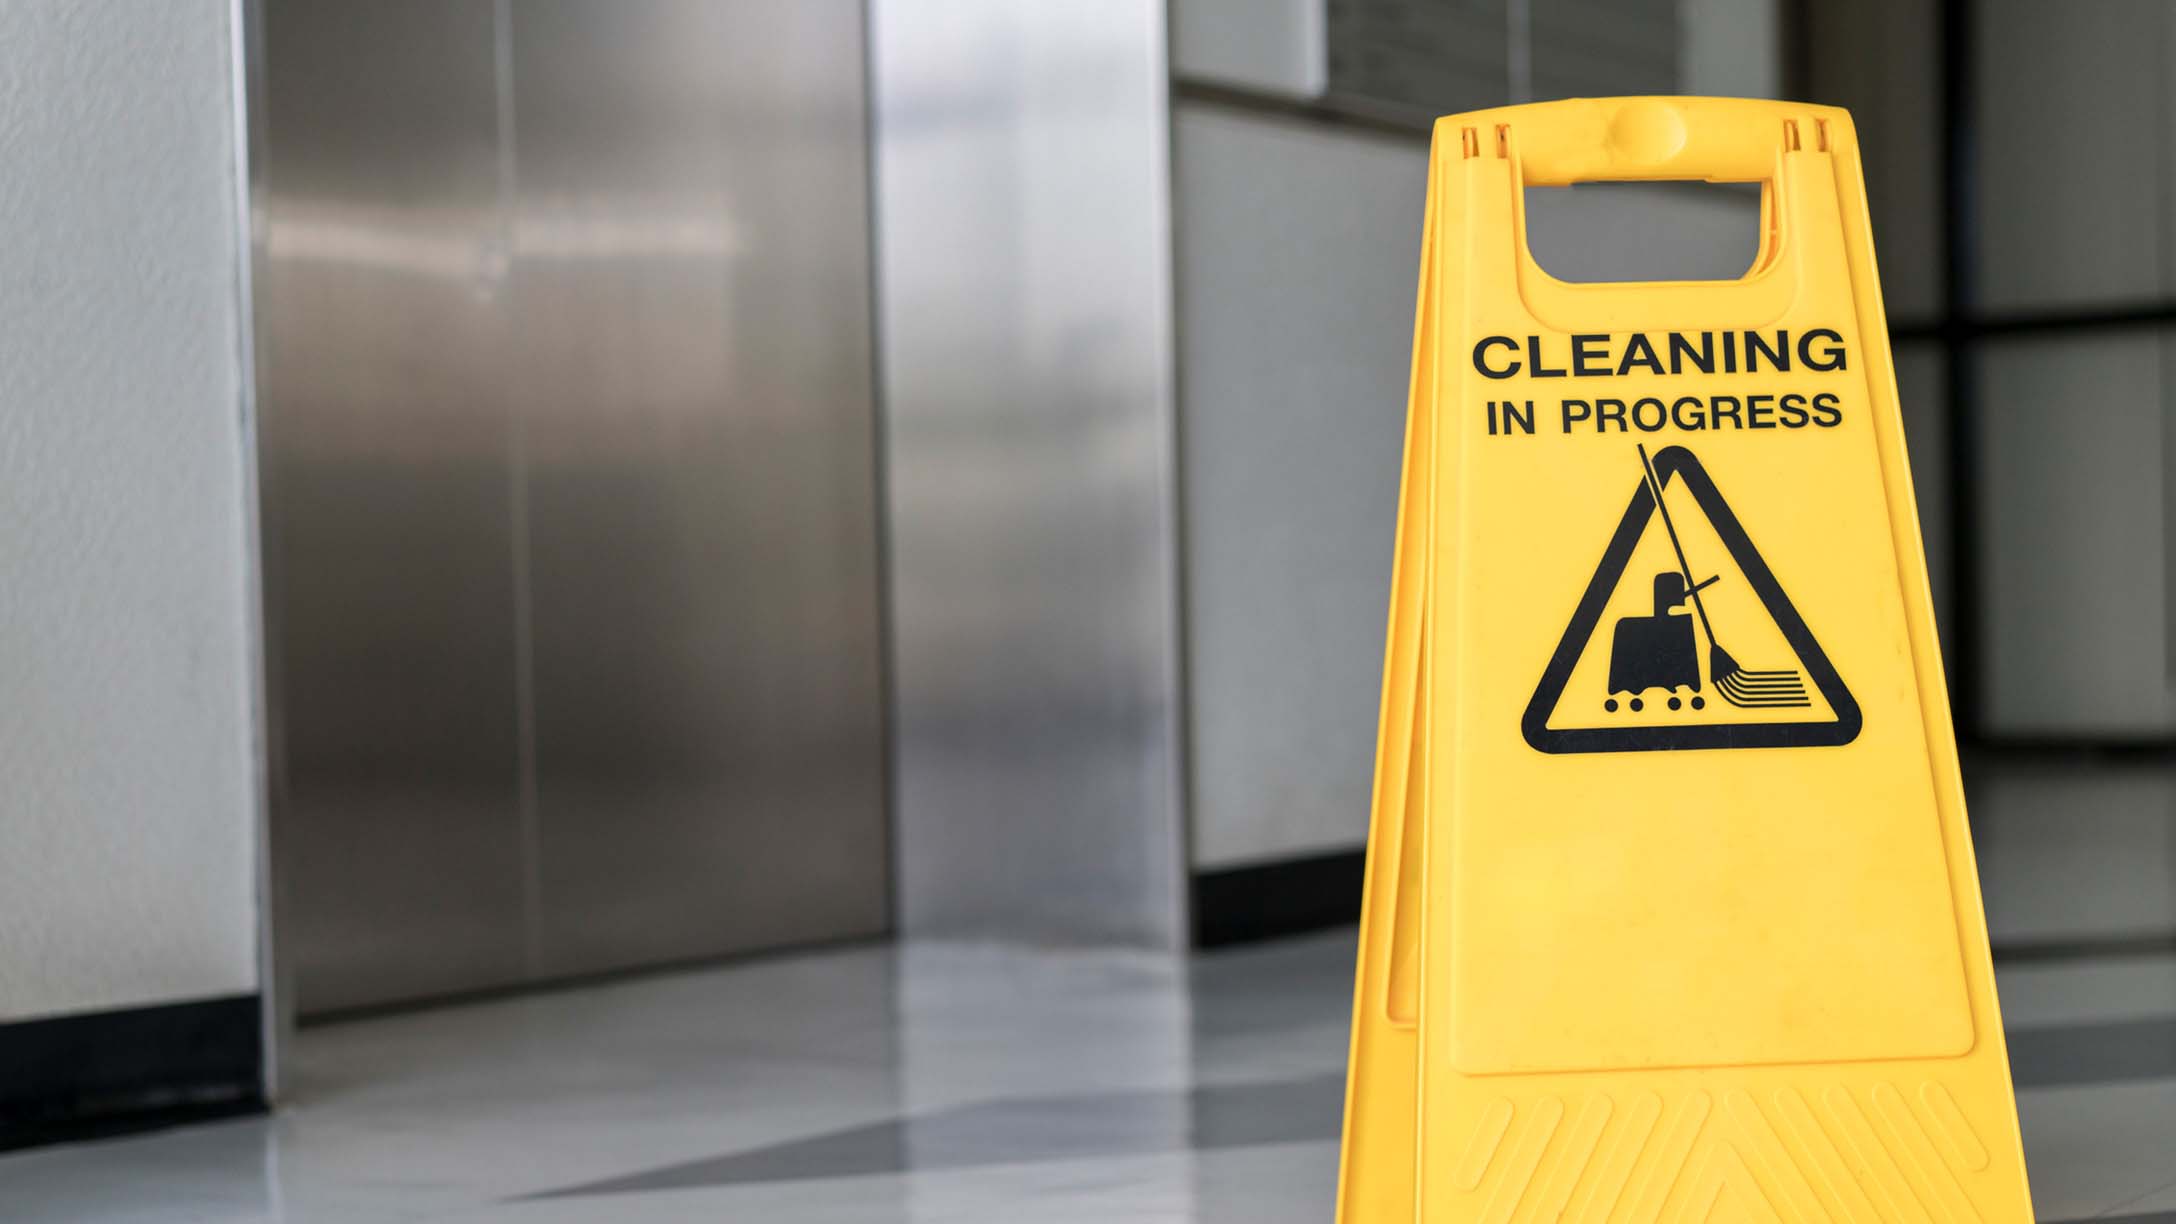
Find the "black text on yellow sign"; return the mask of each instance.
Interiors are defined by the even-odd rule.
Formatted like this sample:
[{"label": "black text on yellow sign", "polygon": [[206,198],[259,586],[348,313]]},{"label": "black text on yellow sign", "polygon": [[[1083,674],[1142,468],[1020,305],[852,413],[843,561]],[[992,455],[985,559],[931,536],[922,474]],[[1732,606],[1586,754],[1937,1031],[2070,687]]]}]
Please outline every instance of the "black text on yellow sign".
[{"label": "black text on yellow sign", "polygon": [[[1813,374],[1847,371],[1848,359],[1839,331],[1816,327],[1793,336],[1790,330],[1612,335],[1591,333],[1549,338],[1565,346],[1563,356],[1545,356],[1544,336],[1529,333],[1523,341],[1502,335],[1484,337],[1473,346],[1473,368],[1490,380],[1602,379],[1646,376],[1653,380],[1699,375],[1802,371]],[[1656,433],[1666,431],[1831,429],[1842,423],[1842,393],[1810,383],[1796,390],[1698,394],[1619,393],[1557,398],[1553,422],[1558,433]],[[1536,434],[1536,400],[1485,400],[1487,433],[1495,437]],[[1547,428],[1552,416],[1544,413],[1542,428]]]},{"label": "black text on yellow sign", "polygon": [[[1922,1220],[2027,1222],[2032,1218],[1851,125],[1833,108],[1705,99],[1611,99],[1506,108],[1439,120],[1431,166],[1338,1213],[1346,1221]],[[1764,241],[1748,274],[1734,281],[1574,286],[1547,276],[1525,249],[1524,189],[1600,178],[1761,182]]]}]

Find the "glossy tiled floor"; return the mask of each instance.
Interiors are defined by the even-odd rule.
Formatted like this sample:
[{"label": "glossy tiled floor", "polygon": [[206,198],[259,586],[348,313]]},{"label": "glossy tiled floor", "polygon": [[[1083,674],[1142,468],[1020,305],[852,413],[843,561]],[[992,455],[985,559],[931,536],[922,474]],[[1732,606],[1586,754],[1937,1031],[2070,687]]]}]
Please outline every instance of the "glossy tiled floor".
[{"label": "glossy tiled floor", "polygon": [[[1126,953],[1032,953],[946,946],[857,949],[306,1030],[295,1053],[294,1105],[278,1115],[0,1158],[0,1219],[184,1221],[951,1221],[998,1224],[1139,1220],[1326,1224],[1334,1185],[1351,932],[1183,962]],[[2038,1211],[2045,1221],[2097,1216],[2176,1221],[2176,957],[2144,956],[2030,965],[2001,974]]]}]

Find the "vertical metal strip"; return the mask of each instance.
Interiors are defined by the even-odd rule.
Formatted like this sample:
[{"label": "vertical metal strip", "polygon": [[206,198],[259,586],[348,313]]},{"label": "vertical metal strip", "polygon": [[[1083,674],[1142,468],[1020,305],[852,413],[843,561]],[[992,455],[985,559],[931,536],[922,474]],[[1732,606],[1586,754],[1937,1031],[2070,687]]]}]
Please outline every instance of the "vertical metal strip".
[{"label": "vertical metal strip", "polygon": [[268,146],[264,129],[263,0],[228,0],[237,308],[236,363],[243,529],[243,567],[249,727],[251,732],[259,991],[263,1006],[260,1085],[267,1103],[278,1097],[280,1056],[294,1027],[294,1010],[278,938],[278,882],[274,866],[273,807],[282,775],[275,694],[274,610],[266,603],[271,586],[264,572],[270,560],[263,510],[263,468],[260,452],[260,391],[264,375],[259,356],[256,289],[262,273],[264,168]]},{"label": "vertical metal strip", "polygon": [[880,199],[878,69],[873,42],[874,0],[862,0],[859,6],[863,94],[861,110],[864,175],[864,213],[868,290],[864,304],[869,326],[872,506],[875,544],[880,762],[883,813],[886,933],[901,931],[899,872],[900,819],[898,785],[899,755],[893,576],[889,417],[886,398],[881,231],[878,205]]},{"label": "vertical metal strip", "polygon": [[[541,837],[538,812],[532,583],[527,416],[519,403],[508,403],[507,408],[509,524],[516,713],[517,825],[525,971],[531,978],[542,975]],[[510,296],[505,291],[517,257],[518,167],[516,157],[511,0],[494,0],[493,29],[499,244],[492,266],[501,300],[498,361],[511,365],[520,333],[519,320],[509,318]]]},{"label": "vertical metal strip", "polygon": [[[1165,491],[1170,505],[1171,609],[1173,791],[1180,870],[1180,930],[1187,948],[1203,947],[1197,859],[1197,789],[1191,750],[1195,739],[1191,613],[1192,542],[1184,479],[1187,463],[1185,413],[1188,396],[1180,332],[1185,306],[1178,271],[1181,255],[1177,195],[1178,156],[1175,66],[1172,61],[1177,14],[1167,5],[1163,30],[1166,65],[1159,81],[1163,90],[1165,211],[1170,343],[1166,377],[1170,407],[1167,424],[1168,473]],[[1324,20],[1320,6],[1313,6],[1318,21]]]},{"label": "vertical metal strip", "polygon": [[1171,28],[1167,9],[1165,21],[1156,24],[1155,67],[1151,78],[1156,95],[1157,121],[1151,129],[1160,146],[1154,163],[1160,180],[1155,187],[1156,253],[1162,321],[1161,350],[1152,363],[1163,436],[1158,484],[1167,526],[1161,550],[1167,597],[1163,602],[1162,687],[1167,719],[1162,792],[1173,818],[1163,828],[1174,879],[1164,896],[1169,941],[1181,950],[1192,946],[1192,837],[1191,697],[1188,664],[1186,553],[1187,525],[1182,485],[1183,461],[1179,372],[1175,117],[1171,88]]}]

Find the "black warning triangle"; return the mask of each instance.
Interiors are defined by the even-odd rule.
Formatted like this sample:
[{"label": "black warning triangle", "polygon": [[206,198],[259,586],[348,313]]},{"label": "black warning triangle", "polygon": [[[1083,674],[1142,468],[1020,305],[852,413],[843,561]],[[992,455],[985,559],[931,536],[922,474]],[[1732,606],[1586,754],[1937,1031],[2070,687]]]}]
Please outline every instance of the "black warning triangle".
[{"label": "black warning triangle", "polygon": [[[1521,730],[1528,745],[1553,754],[1673,750],[1835,746],[1855,740],[1863,723],[1858,705],[1697,458],[1686,447],[1671,446],[1642,461],[1649,474],[1633,496],[1524,713]],[[1727,723],[1552,729],[1546,725],[1669,483],[1680,478],[1834,714],[1834,720]],[[1750,704],[1770,707],[1784,703],[1755,699]],[[1710,650],[1721,653],[1709,636]]]}]

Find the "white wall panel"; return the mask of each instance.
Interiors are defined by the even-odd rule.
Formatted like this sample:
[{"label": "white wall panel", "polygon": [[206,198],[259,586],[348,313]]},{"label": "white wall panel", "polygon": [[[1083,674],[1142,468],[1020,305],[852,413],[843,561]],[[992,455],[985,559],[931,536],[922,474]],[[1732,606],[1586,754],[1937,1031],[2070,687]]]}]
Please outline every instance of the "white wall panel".
[{"label": "white wall panel", "polygon": [[1984,0],[1979,6],[1977,82],[1978,307],[2015,309],[2147,300],[2168,292],[2172,234],[2167,188],[2176,154],[2171,147],[2167,78],[2172,9],[2160,0],[2098,0],[2085,4],[2049,4],[2039,0]]},{"label": "white wall panel", "polygon": [[1358,845],[1366,834],[1384,626],[1396,512],[1427,155],[1420,142],[1377,137],[1186,105],[1176,126],[1178,248],[1194,863],[1198,870]]},{"label": "white wall panel", "polygon": [[0,7],[0,328],[0,778],[0,1020],[236,994],[257,989],[256,810],[246,503],[247,448],[230,6],[219,0],[146,5],[39,0]]},{"label": "white wall panel", "polygon": [[2162,342],[2151,332],[1991,342],[1979,357],[1983,444],[1980,539],[1986,633],[1982,666],[1989,721],[1999,733],[2150,736],[2176,729],[2176,693],[2171,692],[2165,618]]}]

